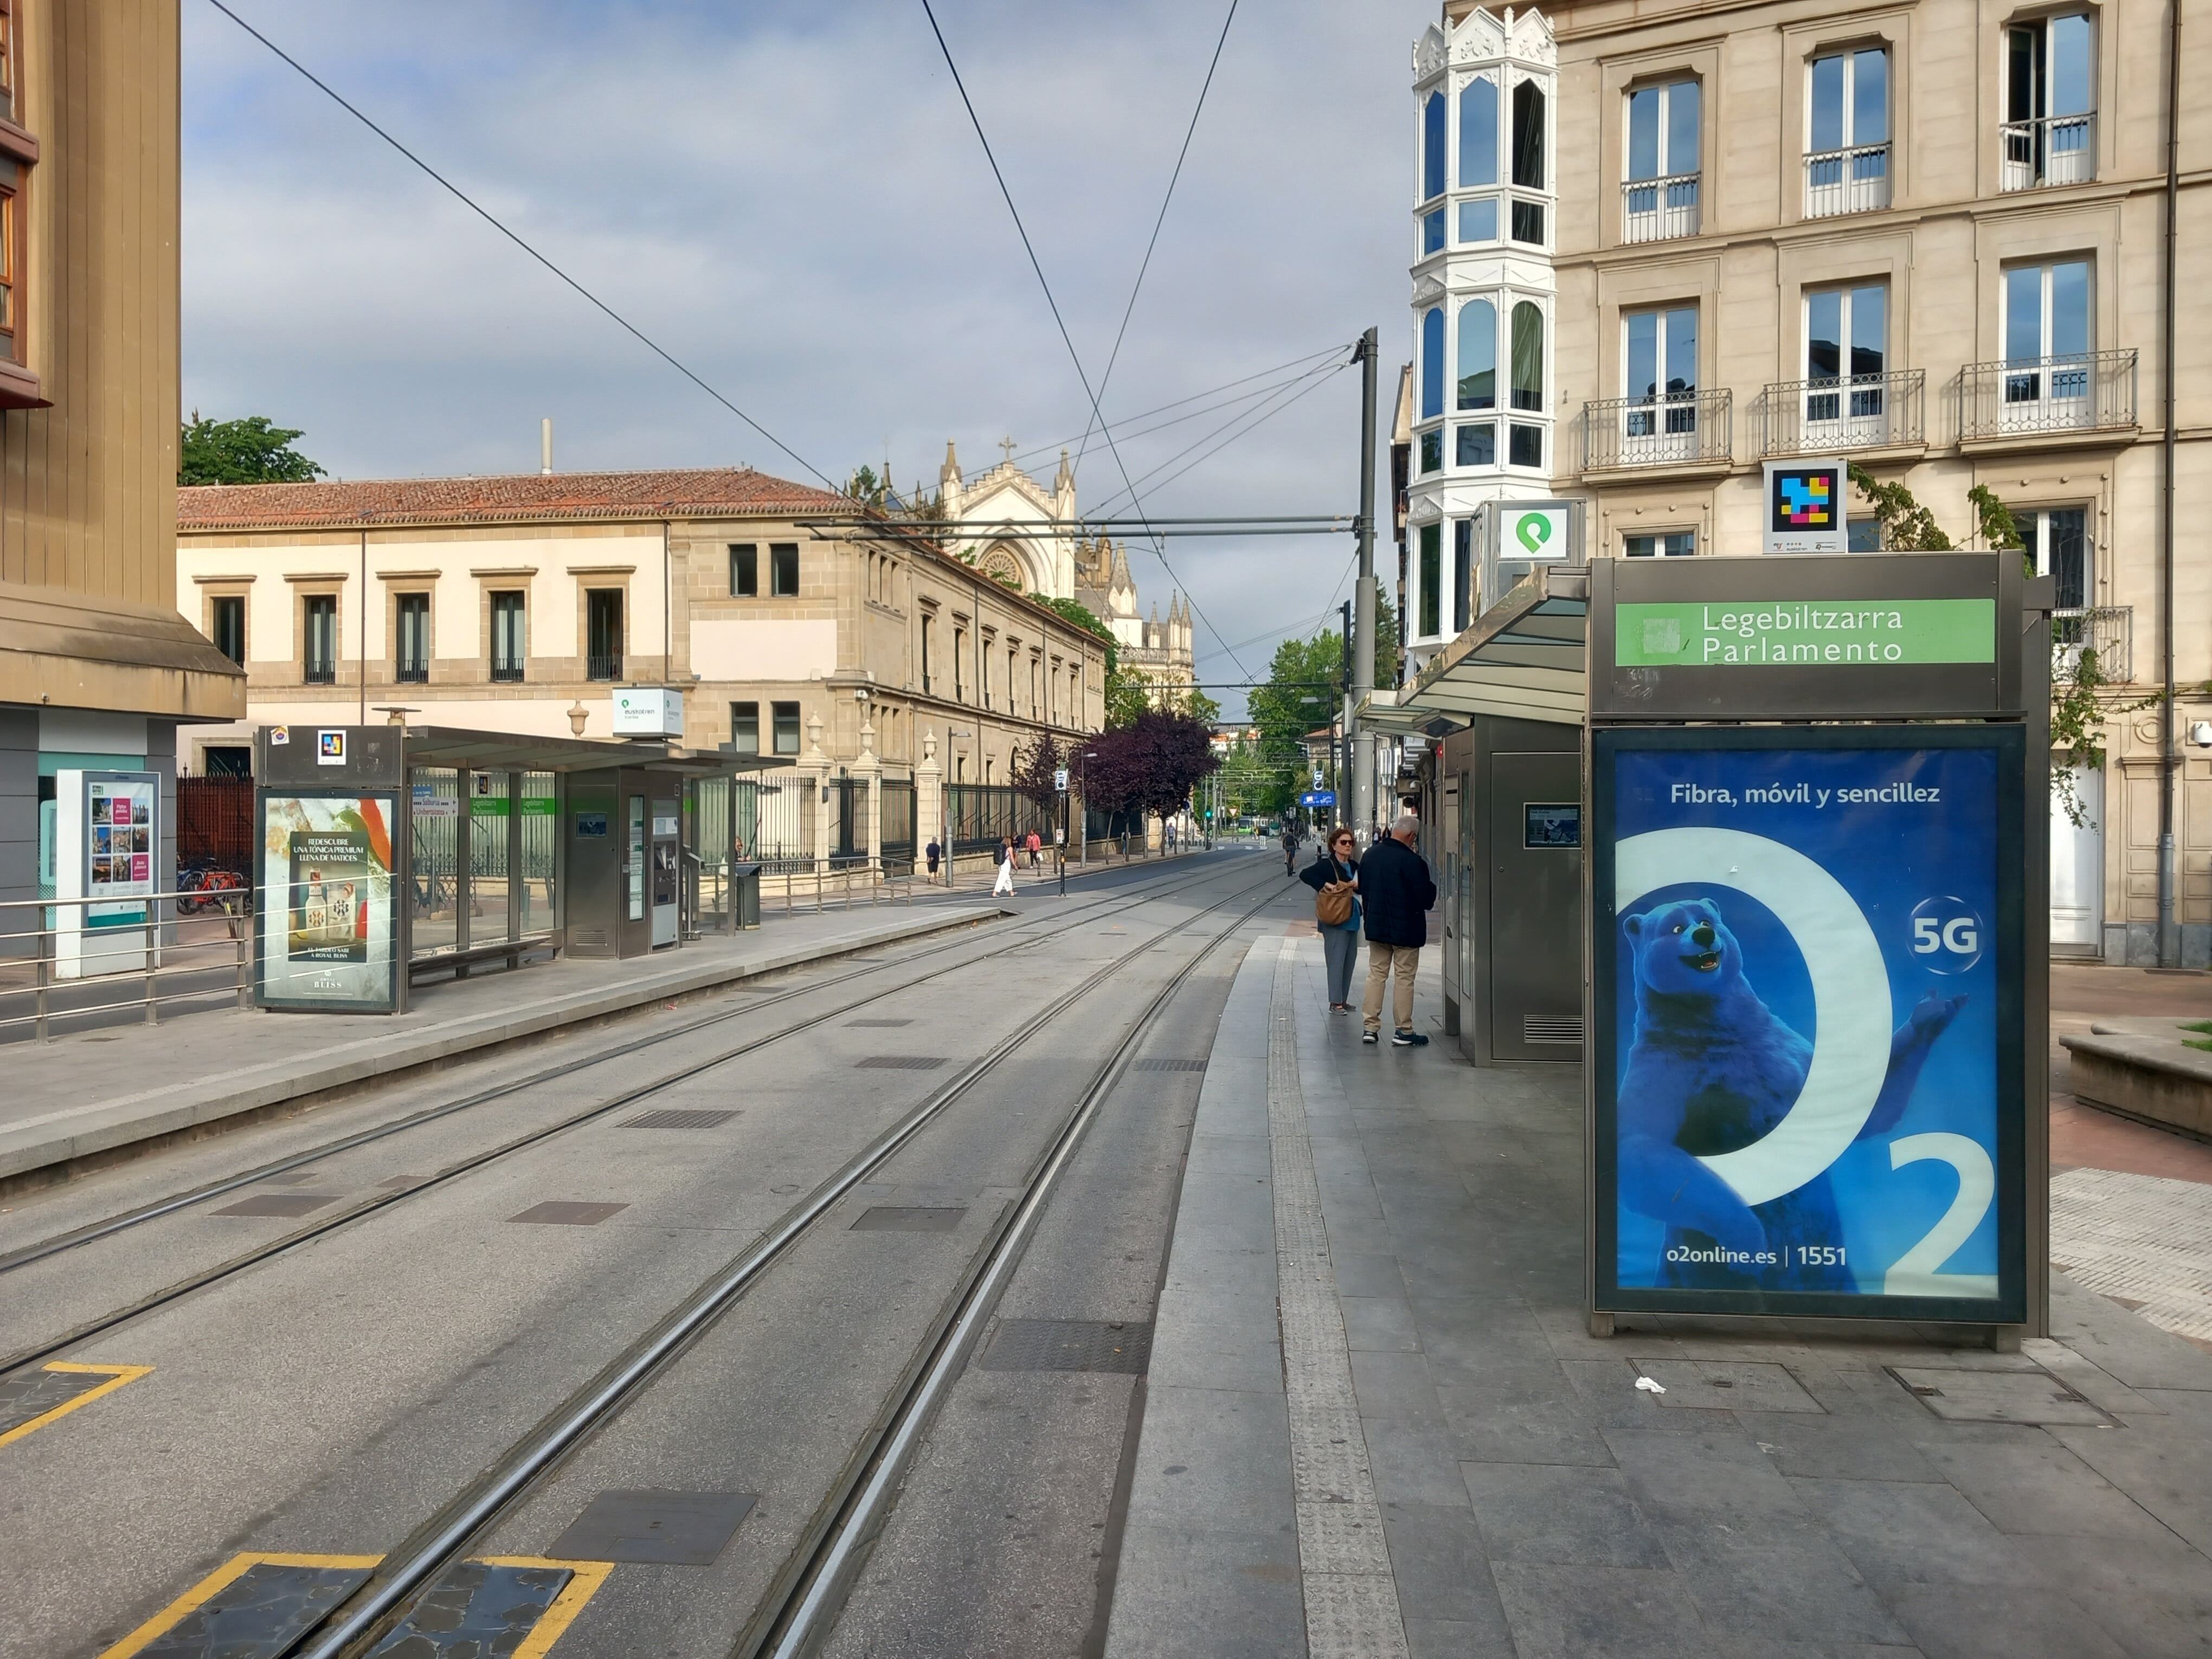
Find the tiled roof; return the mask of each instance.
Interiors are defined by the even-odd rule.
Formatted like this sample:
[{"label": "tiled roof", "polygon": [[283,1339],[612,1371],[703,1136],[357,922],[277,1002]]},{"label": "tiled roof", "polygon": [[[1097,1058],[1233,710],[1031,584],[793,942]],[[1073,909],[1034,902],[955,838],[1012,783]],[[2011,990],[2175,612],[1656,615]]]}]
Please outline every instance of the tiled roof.
[{"label": "tiled roof", "polygon": [[185,487],[178,489],[179,530],[185,532],[406,525],[730,517],[857,510],[850,498],[741,467],[610,472]]}]

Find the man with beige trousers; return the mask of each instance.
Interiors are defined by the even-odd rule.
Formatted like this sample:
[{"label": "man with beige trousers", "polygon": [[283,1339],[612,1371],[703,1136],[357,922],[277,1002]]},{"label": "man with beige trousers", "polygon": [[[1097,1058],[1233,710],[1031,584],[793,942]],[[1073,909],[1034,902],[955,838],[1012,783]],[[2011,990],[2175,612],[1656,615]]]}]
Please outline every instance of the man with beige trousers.
[{"label": "man with beige trousers", "polygon": [[1363,1006],[1363,1043],[1378,1043],[1385,984],[1394,980],[1394,1047],[1425,1046],[1428,1036],[1413,1029],[1414,980],[1421,948],[1426,943],[1427,913],[1436,902],[1437,889],[1425,862],[1416,851],[1420,821],[1410,813],[1396,818],[1389,835],[1370,847],[1359,865],[1358,886],[1369,952],[1369,975]]}]

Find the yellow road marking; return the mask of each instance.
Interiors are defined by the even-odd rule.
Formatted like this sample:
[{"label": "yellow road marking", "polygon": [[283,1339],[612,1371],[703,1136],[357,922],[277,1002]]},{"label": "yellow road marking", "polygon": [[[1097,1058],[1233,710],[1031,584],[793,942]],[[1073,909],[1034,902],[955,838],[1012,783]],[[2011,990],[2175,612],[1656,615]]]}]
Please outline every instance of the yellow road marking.
[{"label": "yellow road marking", "polygon": [[[100,1656],[100,1659],[131,1659],[257,1565],[374,1570],[383,1560],[382,1555],[248,1553],[236,1555]],[[532,1557],[469,1558],[488,1565],[568,1570],[572,1578],[541,1616],[511,1659],[544,1659],[613,1570],[612,1562],[561,1560]]]},{"label": "yellow road marking", "polygon": [[41,1369],[50,1372],[106,1376],[109,1379],[0,1435],[0,1447],[6,1446],[67,1414],[149,1374],[155,1368],[149,1365],[92,1364],[52,1361]]}]

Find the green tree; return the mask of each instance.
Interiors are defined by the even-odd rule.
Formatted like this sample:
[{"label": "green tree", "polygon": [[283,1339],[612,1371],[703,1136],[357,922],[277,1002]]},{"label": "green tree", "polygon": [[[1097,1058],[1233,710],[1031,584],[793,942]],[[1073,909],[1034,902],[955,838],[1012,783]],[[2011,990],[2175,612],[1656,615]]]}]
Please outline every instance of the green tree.
[{"label": "green tree", "polygon": [[206,419],[195,410],[181,428],[179,477],[180,486],[307,482],[326,475],[324,469],[290,447],[303,434],[301,430],[275,428],[267,416],[255,416],[227,421]]},{"label": "green tree", "polygon": [[[2050,741],[2063,759],[2052,771],[2051,787],[2071,823],[2079,828],[2088,824],[2087,809],[2075,789],[2073,769],[2101,769],[2105,764],[2104,727],[2107,719],[2154,705],[2156,696],[2107,707],[2107,682],[2094,646],[2083,646],[2067,677],[2053,676],[2051,687]],[[1850,481],[1873,506],[1885,550],[1901,551],[1950,551],[1954,544],[1904,483],[1883,483],[1855,461],[1849,465]],[[1976,538],[1991,551],[2021,550],[2027,574],[2035,574],[2014,517],[2003,502],[1985,485],[1976,484],[1968,490],[1968,503],[1976,516]]]}]

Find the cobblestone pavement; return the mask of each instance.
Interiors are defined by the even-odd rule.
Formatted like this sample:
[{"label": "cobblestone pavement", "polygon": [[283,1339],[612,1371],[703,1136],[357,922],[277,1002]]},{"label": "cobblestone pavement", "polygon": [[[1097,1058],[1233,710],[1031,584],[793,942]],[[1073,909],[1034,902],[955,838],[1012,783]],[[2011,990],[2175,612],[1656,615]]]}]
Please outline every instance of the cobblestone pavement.
[{"label": "cobblestone pavement", "polygon": [[2059,1174],[2051,1181],[2051,1249],[2053,1261],[2086,1287],[2102,1292],[2163,1328],[2212,1346],[2212,1186],[2122,1171],[2079,1168]]}]

